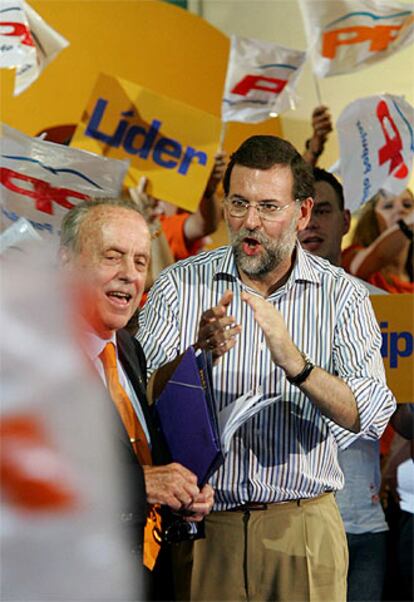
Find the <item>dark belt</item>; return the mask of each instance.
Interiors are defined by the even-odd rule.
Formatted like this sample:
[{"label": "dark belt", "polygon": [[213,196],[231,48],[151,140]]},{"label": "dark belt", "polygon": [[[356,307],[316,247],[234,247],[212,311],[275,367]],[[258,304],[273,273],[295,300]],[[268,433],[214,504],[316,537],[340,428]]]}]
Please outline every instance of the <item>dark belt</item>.
[{"label": "dark belt", "polygon": [[267,510],[268,506],[272,504],[256,502],[247,502],[247,503],[237,506],[228,510],[228,511],[233,512],[255,511],[262,511]]},{"label": "dark belt", "polygon": [[241,505],[234,507],[226,511],[233,512],[240,512],[265,511],[270,507],[277,506],[281,506],[289,504],[300,506],[305,503],[317,500],[332,492],[326,492],[318,496],[311,498],[301,498],[290,500],[286,500],[278,502],[265,503],[259,502],[247,502]]}]

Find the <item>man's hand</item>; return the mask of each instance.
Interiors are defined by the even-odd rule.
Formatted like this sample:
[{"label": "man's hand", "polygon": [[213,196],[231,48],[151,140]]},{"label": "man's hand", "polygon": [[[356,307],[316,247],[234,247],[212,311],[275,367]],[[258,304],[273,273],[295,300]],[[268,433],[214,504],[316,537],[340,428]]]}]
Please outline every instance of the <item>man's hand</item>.
[{"label": "man's hand", "polygon": [[333,129],[330,113],[328,108],[324,106],[320,106],[315,108],[312,114],[312,121],[313,137],[318,138],[321,142],[325,142],[329,134]]},{"label": "man's hand", "polygon": [[204,195],[209,198],[216,192],[216,190],[224,175],[226,167],[227,153],[220,151],[215,154],[214,160],[214,164],[213,169],[207,184]]},{"label": "man's hand", "polygon": [[201,493],[197,485],[197,477],[188,469],[177,463],[172,463],[164,466],[143,466],[147,498],[148,503],[153,504],[157,503],[167,505],[174,510],[177,511],[184,508],[188,508],[198,500]]},{"label": "man's hand", "polygon": [[205,484],[201,491],[192,504],[185,509],[192,512],[191,516],[185,517],[185,520],[192,522],[199,522],[203,520],[206,515],[210,513],[214,502],[214,492],[212,488],[209,484]]},{"label": "man's hand", "polygon": [[306,150],[303,156],[306,161],[313,166],[315,166],[319,157],[322,153],[329,134],[333,129],[330,113],[328,108],[324,106],[320,106],[315,108],[312,114],[312,136],[306,141]]},{"label": "man's hand", "polygon": [[[358,407],[353,393],[349,387],[344,381],[316,366],[301,386],[302,390],[322,413],[342,427],[358,434],[360,428],[360,423]],[[283,318],[279,311],[263,298],[242,292],[241,298],[253,309],[255,319],[261,328],[263,332],[274,363],[285,371],[286,375],[291,378],[297,376],[305,368],[305,359],[295,345],[290,336]]]},{"label": "man's hand", "polygon": [[145,218],[147,222],[151,232],[159,228],[159,216],[161,212],[159,208],[159,200],[147,193],[146,189],[148,182],[147,177],[142,176],[137,186],[129,188],[129,193],[132,200],[134,201]]},{"label": "man's hand", "polygon": [[304,359],[292,340],[285,323],[284,319],[280,313],[272,304],[261,297],[243,292],[240,297],[253,309],[255,319],[263,332],[274,363],[284,369],[287,374],[291,376],[299,373],[304,368]]},{"label": "man's hand", "polygon": [[237,338],[241,331],[241,327],[235,323],[235,317],[226,315],[227,309],[233,298],[233,293],[227,290],[219,301],[218,305],[208,310],[202,314],[200,321],[198,338],[195,346],[212,352],[214,361],[216,361],[236,344]]}]

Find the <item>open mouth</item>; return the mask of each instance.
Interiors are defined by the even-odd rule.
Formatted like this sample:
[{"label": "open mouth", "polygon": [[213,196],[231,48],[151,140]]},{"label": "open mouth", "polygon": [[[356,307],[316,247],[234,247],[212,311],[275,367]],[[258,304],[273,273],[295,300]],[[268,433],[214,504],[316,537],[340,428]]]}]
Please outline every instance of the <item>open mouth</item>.
[{"label": "open mouth", "polygon": [[247,237],[243,239],[242,246],[244,253],[248,255],[254,255],[259,252],[261,246],[260,242],[256,239],[251,237]]},{"label": "open mouth", "polygon": [[127,306],[132,298],[131,294],[120,291],[111,291],[106,294],[106,295],[110,300],[110,301],[118,306]]}]

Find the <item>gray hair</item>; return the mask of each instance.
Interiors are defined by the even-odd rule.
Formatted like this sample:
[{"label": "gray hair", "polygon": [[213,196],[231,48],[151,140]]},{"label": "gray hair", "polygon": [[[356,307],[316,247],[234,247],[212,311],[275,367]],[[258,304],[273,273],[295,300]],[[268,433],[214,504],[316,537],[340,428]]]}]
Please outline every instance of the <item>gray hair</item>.
[{"label": "gray hair", "polygon": [[80,232],[82,225],[92,209],[99,207],[110,207],[121,208],[131,210],[144,217],[136,203],[130,198],[98,198],[82,201],[68,211],[64,217],[61,224],[60,246],[70,250],[77,254],[80,250]]}]

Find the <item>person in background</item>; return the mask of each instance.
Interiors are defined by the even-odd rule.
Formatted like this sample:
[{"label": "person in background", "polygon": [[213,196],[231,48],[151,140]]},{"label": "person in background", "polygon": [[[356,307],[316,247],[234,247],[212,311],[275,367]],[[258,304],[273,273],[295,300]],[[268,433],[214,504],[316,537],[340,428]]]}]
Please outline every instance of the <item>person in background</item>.
[{"label": "person in background", "polygon": [[273,136],[254,136],[245,141],[230,159],[223,182],[225,194],[224,213],[231,244],[189,259],[166,269],[152,288],[140,316],[138,336],[147,356],[149,374],[156,380],[158,371],[193,344],[210,351],[214,357],[213,385],[217,406],[220,411],[242,394],[260,387],[263,396],[276,397],[275,402],[241,427],[233,439],[226,460],[210,480],[216,495],[214,510],[205,520],[205,539],[194,542],[189,592],[181,592],[181,599],[204,600],[346,600],[347,546],[345,533],[333,493],[343,486],[343,475],[337,460],[337,446],[345,447],[362,435],[379,437],[396,403],[386,384],[380,352],[381,338],[365,288],[328,262],[304,252],[297,242],[297,233],[307,228],[313,203],[313,177],[309,166],[289,142]]},{"label": "person in background", "polygon": [[317,164],[320,156],[323,152],[329,134],[333,129],[331,118],[329,110],[326,106],[321,105],[314,109],[311,117],[312,135],[305,143],[305,150],[302,155],[304,159],[311,167],[315,167]]},{"label": "person in background", "polygon": [[363,207],[354,233],[351,246],[344,250],[342,258],[342,265],[352,274],[391,293],[414,293],[413,241],[414,235],[414,197],[412,192],[406,189],[402,194],[395,196],[381,190]]},{"label": "person in background", "polygon": [[66,214],[62,222],[60,256],[62,267],[75,276],[76,294],[83,325],[82,340],[86,352],[107,389],[114,405],[114,431],[120,443],[120,450],[133,494],[123,514],[133,532],[138,560],[142,555],[142,542],[144,566],[155,575],[151,582],[155,587],[166,586],[166,579],[159,564],[161,539],[160,506],[167,506],[175,511],[185,509],[191,512],[191,521],[201,521],[212,507],[213,493],[209,484],[199,491],[196,475],[177,463],[167,463],[150,416],[146,395],[146,363],[142,348],[123,328],[137,308],[144,288],[150,253],[150,234],[145,220],[132,201],[119,199],[101,199],[81,202]]},{"label": "person in background", "polygon": [[[166,267],[181,259],[185,259],[201,251],[209,241],[209,235],[215,232],[222,217],[222,208],[216,193],[217,188],[223,176],[226,162],[226,155],[223,151],[215,154],[215,163],[202,198],[195,212],[191,213],[149,195],[145,191],[147,181],[145,177],[141,178],[137,187],[129,189],[129,194],[145,217],[149,226],[151,234],[151,262],[148,270],[144,293],[141,299],[141,307],[145,304],[148,292],[159,273]],[[127,326],[129,332],[133,335],[137,332],[138,310]]]},{"label": "person in background", "polygon": [[221,204],[217,196],[216,191],[224,173],[226,162],[226,155],[223,151],[215,154],[214,166],[203,195],[194,214],[183,210],[171,204],[153,197],[145,193],[146,179],[142,179],[138,186],[129,190],[132,199],[139,204],[145,215],[152,231],[153,238],[163,235],[167,242],[171,251],[173,261],[184,259],[199,252],[203,247],[206,239],[209,235],[215,232],[222,216]]},{"label": "person in background", "polygon": [[[361,437],[344,450],[338,449],[338,458],[345,477],[344,488],[337,492],[336,498],[345,527],[349,552],[349,566],[347,580],[348,585],[347,598],[348,602],[365,601],[380,602],[382,594],[387,563],[387,534],[388,528],[380,501],[381,474],[379,441],[367,439]],[[342,237],[349,231],[351,215],[344,207],[344,198],[342,186],[335,176],[324,170],[314,167],[315,195],[311,218],[306,228],[299,233],[298,237],[303,248],[313,254],[328,260],[331,264],[339,267],[341,263],[341,247]],[[383,291],[367,284],[370,293],[385,293]]]}]

